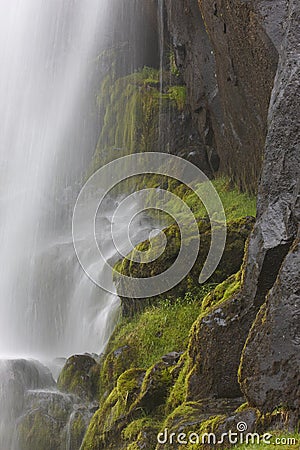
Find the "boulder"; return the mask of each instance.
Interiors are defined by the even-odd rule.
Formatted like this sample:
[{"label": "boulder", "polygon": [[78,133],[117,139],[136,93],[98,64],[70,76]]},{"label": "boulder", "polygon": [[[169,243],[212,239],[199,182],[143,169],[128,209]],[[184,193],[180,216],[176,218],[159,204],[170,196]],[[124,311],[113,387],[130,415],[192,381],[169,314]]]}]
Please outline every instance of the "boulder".
[{"label": "boulder", "polygon": [[31,389],[37,389],[42,388],[47,389],[55,387],[55,382],[48,368],[47,368],[37,361],[20,359],[14,360],[0,360],[0,402],[1,406],[0,411],[0,448],[11,448],[11,440],[14,433],[16,420],[23,413],[25,406],[25,402],[26,392]]},{"label": "boulder", "polygon": [[131,369],[126,371],[118,378],[116,386],[105,400],[93,417],[90,423],[82,445],[82,450],[116,450],[124,448],[124,442],[121,434],[131,421],[142,416],[142,410],[135,411],[135,418],[132,413],[133,406],[139,395],[145,375],[145,370],[139,369]]},{"label": "boulder", "polygon": [[291,414],[291,424],[296,426],[300,415],[300,270],[300,245],[298,240],[287,256],[281,268],[275,284],[269,293],[266,302],[261,308],[248,336],[241,360],[240,379],[241,385],[249,404],[258,408],[264,413],[271,412],[280,406]]},{"label": "boulder", "polygon": [[[201,270],[205,261],[210,247],[211,237],[211,233],[210,222],[205,219],[199,221],[199,232],[201,241],[201,245],[197,259],[190,273],[174,288],[159,296],[148,299],[135,299],[132,292],[132,298],[121,297],[123,316],[133,316],[137,313],[143,311],[144,308],[155,303],[162,298],[168,297],[174,301],[180,296],[184,297],[186,292],[191,292],[197,297],[198,289],[201,288],[198,281]],[[227,227],[227,238],[225,248],[220,262],[217,268],[209,280],[210,283],[220,283],[229,276],[236,273],[239,269],[243,260],[245,244],[253,227],[254,221],[254,217],[245,217],[228,222]],[[131,277],[146,278],[163,272],[169,268],[177,258],[180,247],[180,232],[177,225],[172,225],[164,230],[167,240],[167,244],[166,251],[158,258],[153,262],[142,264],[130,260],[130,255],[117,263],[114,268],[113,278],[117,291],[119,282],[118,273]],[[148,240],[137,245],[136,249],[142,251],[150,246]],[[126,279],[121,281],[126,284]]]},{"label": "boulder", "polygon": [[215,305],[207,309],[197,320],[193,326],[188,351],[189,361],[187,381],[187,389],[186,396],[187,400],[199,400],[205,398],[233,398],[242,396],[241,390],[238,381],[238,371],[240,359],[244,344],[250,328],[255,316],[255,311],[248,307],[247,303],[240,292],[224,300],[222,299]]},{"label": "boulder", "polygon": [[39,390],[27,391],[25,402],[25,411],[18,421],[17,426],[17,439],[19,447],[23,450],[39,450],[43,449],[52,450],[79,450],[81,443],[89,422],[92,416],[92,411],[85,405],[81,405],[79,398],[55,391]]},{"label": "boulder", "polygon": [[60,374],[57,382],[57,386],[61,391],[74,394],[87,401],[91,401],[96,398],[98,390],[97,384],[100,367],[96,361],[89,355],[86,354],[82,355],[76,355],[69,357]]}]

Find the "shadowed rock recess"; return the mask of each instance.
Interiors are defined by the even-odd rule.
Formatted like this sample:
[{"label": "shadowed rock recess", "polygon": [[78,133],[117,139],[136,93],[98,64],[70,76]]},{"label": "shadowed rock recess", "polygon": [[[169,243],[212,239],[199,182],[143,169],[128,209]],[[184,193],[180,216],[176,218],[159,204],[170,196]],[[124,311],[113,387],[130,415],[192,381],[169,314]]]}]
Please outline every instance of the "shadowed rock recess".
[{"label": "shadowed rock recess", "polygon": [[[299,145],[300,63],[299,44],[300,6],[298,0],[170,0],[158,1],[139,0],[132,18],[125,14],[130,30],[119,37],[115,17],[114,42],[118,51],[111,56],[115,70],[108,66],[99,91],[101,130],[91,169],[126,153],[163,149],[194,162],[212,179],[223,201],[228,223],[227,242],[221,262],[210,280],[199,287],[198,278],[210,245],[211,231],[209,221],[192,195],[176,184],[174,191],[189,204],[195,214],[201,236],[201,249],[193,269],[175,288],[160,296],[148,299],[122,298],[122,313],[103,355],[76,355],[68,358],[55,387],[46,398],[43,390],[29,392],[24,401],[27,410],[18,423],[20,449],[131,450],[228,449],[232,447],[228,441],[214,446],[200,442],[204,433],[214,433],[217,438],[230,430],[236,432],[238,422],[246,422],[249,432],[292,435],[299,440],[300,394],[300,150]],[[116,263],[113,274],[117,291],[120,274],[143,278],[161,273],[175,261],[180,244],[179,228],[172,224],[165,228],[168,250],[155,261],[145,265],[130,261],[130,254]],[[125,68],[122,62],[137,44],[134,32],[134,18],[140,16],[138,6],[146,3],[141,13],[145,24],[145,36],[139,20],[138,29],[147,57],[139,50]],[[194,433],[193,440],[183,445],[176,440],[180,433]],[[151,187],[162,187],[162,181],[153,176],[149,183]],[[118,14],[123,17],[121,13],[130,0],[120,0]],[[149,247],[149,241],[144,241],[135,248],[142,251]],[[162,442],[166,428],[174,440]],[[162,29],[164,38],[160,56],[158,50]],[[253,208],[257,194],[256,220]],[[153,52],[148,42],[150,36],[153,40]]]}]

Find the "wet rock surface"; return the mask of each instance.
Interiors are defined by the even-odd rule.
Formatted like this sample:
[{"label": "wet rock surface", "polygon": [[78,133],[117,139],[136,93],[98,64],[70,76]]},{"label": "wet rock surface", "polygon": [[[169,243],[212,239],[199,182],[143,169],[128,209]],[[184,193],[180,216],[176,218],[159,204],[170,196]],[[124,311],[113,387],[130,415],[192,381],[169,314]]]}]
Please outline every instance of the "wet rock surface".
[{"label": "wet rock surface", "polygon": [[0,402],[1,406],[0,413],[0,448],[10,448],[15,429],[15,421],[21,414],[25,405],[25,399],[27,390],[31,389],[48,388],[54,388],[55,382],[50,372],[47,368],[37,361],[21,359],[13,360],[0,360]]},{"label": "wet rock surface", "polygon": [[[201,166],[208,175],[217,171],[219,166],[219,157],[217,153],[217,145],[215,131],[222,122],[222,114],[219,101],[215,71],[215,61],[212,51],[212,47],[196,0],[184,0],[177,2],[166,0],[165,5],[167,16],[167,25],[178,69],[187,87],[187,96],[188,114],[191,118],[191,122],[193,126],[193,134],[199,137],[194,143],[194,151],[199,159],[205,157],[207,162]],[[189,155],[178,152],[179,156],[187,157]]]},{"label": "wet rock surface", "polygon": [[271,2],[241,1],[219,0],[215,2],[208,0],[185,0],[179,2],[166,1],[169,31],[179,69],[187,86],[188,102],[192,117],[210,161],[214,166],[214,161],[220,159],[220,169],[234,180],[241,188],[252,192],[256,191],[257,183],[260,173],[264,146],[267,129],[267,115],[270,97],[277,65],[278,55],[277,51],[283,31],[282,26],[286,6],[284,1]]},{"label": "wet rock surface", "polygon": [[[258,304],[264,300],[257,291],[261,285],[267,282],[269,290],[274,283],[281,264],[297,234],[298,223],[300,218],[299,207],[299,170],[300,162],[299,139],[300,126],[296,111],[299,104],[299,73],[300,59],[296,44],[299,24],[299,6],[294,2],[290,2],[288,19],[286,23],[286,31],[278,69],[273,90],[269,113],[269,127],[267,136],[262,175],[258,194],[257,219],[249,245],[245,281],[245,295],[250,297],[254,294]],[[269,276],[273,273],[272,280],[264,280],[264,275]],[[274,263],[278,265],[277,270],[273,270]]]},{"label": "wet rock surface", "polygon": [[97,380],[99,372],[99,366],[95,359],[89,355],[86,354],[82,355],[73,355],[67,360],[59,376],[57,383],[58,388],[63,391],[74,394],[87,401],[91,401],[97,396]]},{"label": "wet rock surface", "polygon": [[296,426],[300,412],[300,275],[299,271],[300,263],[300,245],[298,240],[287,256],[281,268],[275,284],[269,293],[266,302],[262,307],[252,327],[247,340],[241,363],[240,379],[242,388],[250,405],[256,406],[265,413],[273,411],[280,405],[292,414]]},{"label": "wet rock surface", "polygon": [[[270,412],[282,401],[289,405],[289,410],[294,411],[296,407],[294,397],[297,393],[293,387],[298,383],[299,350],[292,337],[298,335],[298,327],[295,321],[297,317],[298,302],[296,293],[299,289],[299,256],[293,251],[288,253],[296,236],[299,219],[299,121],[295,112],[299,103],[299,56],[295,45],[299,16],[299,8],[294,1],[289,4],[289,13],[269,113],[269,125],[264,158],[263,169],[258,198],[258,216],[247,250],[243,270],[243,285],[239,293],[200,317],[192,335],[190,354],[194,367],[189,379],[189,398],[207,396],[228,396],[227,388],[233,395],[239,395],[240,390],[237,381],[237,371],[243,346],[259,308],[264,304],[247,342],[241,367],[242,379],[242,388],[251,404]],[[215,2],[218,16],[221,12],[224,21],[226,16],[219,2]],[[284,377],[289,380],[290,392],[285,388]],[[268,383],[274,386],[267,395]],[[251,6],[245,5],[240,9],[240,13]],[[289,355],[292,361],[285,360],[284,354]],[[259,357],[261,345],[265,349]],[[207,4],[204,12],[210,11]],[[278,350],[283,354],[279,359]],[[200,2],[203,8],[206,3]],[[260,363],[254,362],[257,357]],[[267,302],[264,306],[266,295]]]},{"label": "wet rock surface", "polygon": [[57,391],[37,390],[26,392],[24,413],[19,419],[17,423],[17,428],[18,444],[22,450],[39,450],[43,448],[51,450],[78,450],[80,446],[87,427],[93,413],[89,407],[80,403],[80,399]]},{"label": "wet rock surface", "polygon": [[199,317],[192,329],[189,349],[190,365],[189,363],[190,372],[188,377],[187,392],[187,399],[192,400],[210,397],[217,398],[231,397],[231,398],[243,396],[238,381],[238,371],[242,349],[252,323],[255,317],[254,312],[248,308],[246,303],[241,295],[237,294],[207,312]]},{"label": "wet rock surface", "polygon": [[[300,126],[296,111],[300,101],[299,80],[300,57],[296,44],[298,37],[300,10],[298,2],[290,1],[282,52],[275,82],[269,114],[269,130],[266,143],[265,157],[261,183],[259,192],[258,217],[249,245],[244,288],[245,295],[253,299],[257,306],[263,304],[247,341],[241,366],[241,383],[247,397],[252,404],[261,408],[265,411],[270,411],[277,405],[284,404],[292,414],[299,411],[298,397],[300,353],[298,344],[299,324],[298,316],[299,308],[299,290],[300,286],[299,267],[300,258],[298,241],[291,245],[296,238],[299,225],[299,169],[300,165],[299,136]],[[270,291],[264,304],[264,297],[260,295],[259,288],[267,284]]]}]

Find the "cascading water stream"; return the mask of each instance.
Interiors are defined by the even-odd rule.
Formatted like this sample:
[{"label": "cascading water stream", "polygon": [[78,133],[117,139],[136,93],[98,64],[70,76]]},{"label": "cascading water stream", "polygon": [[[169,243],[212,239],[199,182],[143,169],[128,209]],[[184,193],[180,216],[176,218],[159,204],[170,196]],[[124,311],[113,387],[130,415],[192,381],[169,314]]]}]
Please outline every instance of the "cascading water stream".
[{"label": "cascading water stream", "polygon": [[[99,2],[93,0],[86,3],[69,1],[44,2],[37,0],[22,2],[14,0],[10,2],[1,2],[1,53],[2,69],[0,77],[1,115],[3,119],[1,130],[1,182],[0,201],[1,223],[0,228],[1,244],[0,355],[35,354],[42,355],[59,351],[62,331],[57,328],[64,323],[62,299],[66,296],[66,285],[70,276],[70,255],[63,264],[62,257],[63,249],[60,240],[71,243],[68,209],[72,209],[72,197],[61,203],[61,199],[71,191],[74,197],[74,182],[83,170],[92,149],[88,148],[88,134],[92,129],[85,116],[92,110],[83,97],[88,93],[89,71],[93,69],[91,62],[95,55],[97,40],[97,29],[100,25]],[[55,290],[52,278],[60,273]],[[53,272],[55,264],[60,268]]]},{"label": "cascading water stream", "polygon": [[[39,372],[39,365],[27,359],[33,357],[48,364],[53,358],[87,351],[101,353],[113,329],[119,308],[119,299],[115,295],[106,293],[93,284],[82,270],[76,258],[71,235],[71,217],[77,195],[95,147],[96,139],[95,124],[97,117],[94,105],[99,74],[98,52],[105,47],[105,36],[109,29],[109,0],[93,0],[78,2],[74,0],[52,0],[48,2],[41,0],[0,0],[0,54],[1,62],[0,85],[0,112],[2,120],[0,135],[0,247],[0,366],[0,450],[16,449],[11,442],[13,428],[9,428],[20,411],[11,410],[15,401],[23,404],[26,389],[44,388],[45,374]],[[104,216],[99,218],[99,237],[105,245],[115,200],[111,199],[107,204]],[[137,242],[147,237],[151,228],[147,222],[137,228],[133,241]],[[117,259],[118,253],[111,247],[111,260]],[[127,233],[120,224],[120,233]],[[13,391],[7,388],[12,385],[17,388]],[[35,376],[34,383],[29,377]]]}]

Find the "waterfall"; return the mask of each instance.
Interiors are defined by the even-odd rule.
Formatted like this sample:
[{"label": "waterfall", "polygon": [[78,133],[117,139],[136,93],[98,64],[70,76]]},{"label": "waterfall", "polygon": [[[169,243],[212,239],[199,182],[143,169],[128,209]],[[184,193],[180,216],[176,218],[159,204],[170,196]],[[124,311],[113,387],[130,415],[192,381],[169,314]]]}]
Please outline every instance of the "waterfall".
[{"label": "waterfall", "polygon": [[[22,410],[25,390],[48,387],[36,372],[37,362],[29,362],[29,356],[48,362],[56,356],[68,356],[74,352],[93,351],[101,352],[111,328],[105,325],[117,307],[108,308],[108,304],[117,306],[118,298],[110,299],[84,278],[73,248],[71,230],[72,211],[84,173],[93,153],[97,138],[95,128],[97,124],[96,89],[99,74],[97,56],[105,37],[108,0],[90,0],[83,2],[72,0],[44,0],[8,1],[0,0],[0,54],[1,62],[0,85],[0,108],[1,118],[0,145],[0,355],[0,450],[16,449],[11,443],[15,420]],[[86,323],[91,316],[103,332],[85,334],[86,328],[79,326],[80,322]],[[68,325],[71,307],[78,312],[72,327]],[[79,293],[86,300],[85,307],[77,305]],[[91,320],[91,330],[96,329]]]},{"label": "waterfall", "polygon": [[[96,139],[95,130],[95,89],[97,70],[96,58],[103,39],[103,23],[106,17],[107,1],[91,0],[82,3],[72,0],[54,0],[47,2],[37,0],[1,2],[0,50],[2,66],[0,77],[0,105],[2,121],[0,140],[1,144],[0,176],[0,243],[1,247],[0,264],[0,356],[28,355],[43,358],[63,353],[67,355],[75,351],[89,350],[88,343],[84,338],[81,348],[77,349],[71,336],[66,338],[66,321],[78,278],[79,269],[72,246],[71,229],[71,214],[81,178],[94,150]],[[87,286],[85,292],[81,286],[81,291],[84,296],[94,295],[93,287]],[[91,350],[100,350],[101,344],[90,341]],[[74,328],[73,335],[79,331]]]},{"label": "waterfall", "polygon": [[[64,394],[56,392],[53,378],[50,384],[47,369],[37,361],[41,361],[53,369],[53,360],[64,358],[76,353],[102,353],[114,327],[119,310],[119,298],[115,295],[111,276],[109,280],[111,293],[107,293],[92,283],[79,264],[73,246],[71,226],[73,208],[91,162],[100,130],[96,98],[100,83],[110,68],[99,56],[124,34],[117,22],[122,14],[126,15],[125,26],[131,20],[131,39],[138,41],[133,28],[137,2],[132,2],[129,9],[117,0],[48,0],[0,0],[0,55],[1,61],[0,84],[0,111],[2,120],[0,134],[0,379],[0,450],[17,449],[13,438],[15,422],[24,404],[36,396],[44,403],[45,389],[52,388],[48,398],[59,398]],[[111,244],[110,227],[112,213],[118,199],[108,198],[107,204],[98,220],[98,237],[108,249],[111,262],[120,256]],[[147,219],[137,225],[131,240],[136,243],[148,237],[151,227]],[[120,73],[136,69],[144,57],[142,47],[139,55],[130,60]],[[127,233],[125,217],[124,225],[120,224],[118,232],[121,240]],[[86,251],[90,266],[96,264],[86,247]],[[136,206],[133,202],[129,215],[133,215]],[[30,394],[32,390],[41,389],[40,393]]]}]

